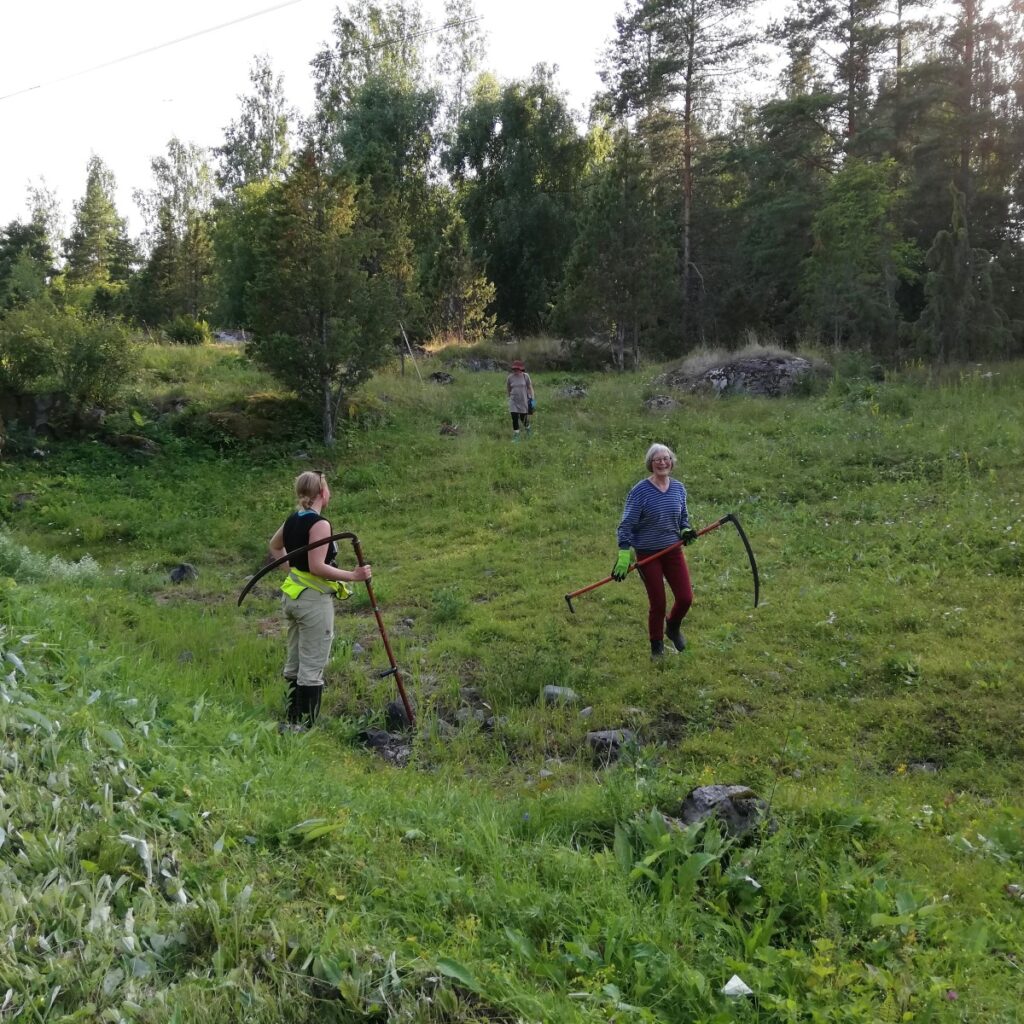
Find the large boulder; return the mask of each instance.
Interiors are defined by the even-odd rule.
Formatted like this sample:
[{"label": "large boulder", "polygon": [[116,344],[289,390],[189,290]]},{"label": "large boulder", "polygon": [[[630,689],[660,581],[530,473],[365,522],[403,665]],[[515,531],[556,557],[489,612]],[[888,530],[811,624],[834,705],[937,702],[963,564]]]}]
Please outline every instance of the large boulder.
[{"label": "large boulder", "polygon": [[691,368],[686,365],[659,378],[659,382],[680,390],[710,393],[716,395],[741,394],[771,397],[777,397],[791,393],[800,382],[820,372],[822,368],[803,357],[790,354],[755,354],[736,358],[710,366]]},{"label": "large boulder", "polygon": [[221,434],[242,441],[257,439],[271,439],[280,433],[280,426],[271,419],[250,413],[231,410],[220,410],[207,413],[207,420]]}]

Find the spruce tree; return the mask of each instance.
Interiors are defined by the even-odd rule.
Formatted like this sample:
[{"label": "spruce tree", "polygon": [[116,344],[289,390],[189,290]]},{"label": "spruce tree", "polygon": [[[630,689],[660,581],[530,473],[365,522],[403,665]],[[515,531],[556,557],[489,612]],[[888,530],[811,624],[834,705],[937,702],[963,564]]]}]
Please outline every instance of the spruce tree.
[{"label": "spruce tree", "polygon": [[926,305],[917,323],[919,343],[926,355],[940,361],[965,361],[988,357],[1004,357],[1010,354],[1013,338],[1007,314],[994,302],[992,281],[993,263],[990,252],[971,247],[964,194],[954,186],[950,186],[953,201],[951,229],[938,232],[927,256]]},{"label": "spruce tree", "polygon": [[98,156],[92,155],[88,161],[85,193],[75,207],[73,228],[65,244],[66,272],[67,280],[72,284],[95,285],[126,281],[132,272],[136,257],[135,250],[127,235],[126,221],[117,213],[115,200],[116,182],[113,174]]}]

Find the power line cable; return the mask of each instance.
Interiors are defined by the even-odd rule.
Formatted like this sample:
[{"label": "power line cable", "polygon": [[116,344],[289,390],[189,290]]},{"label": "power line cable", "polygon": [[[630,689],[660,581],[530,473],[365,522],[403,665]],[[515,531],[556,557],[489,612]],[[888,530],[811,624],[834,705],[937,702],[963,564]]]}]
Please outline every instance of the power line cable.
[{"label": "power line cable", "polygon": [[0,102],[23,94],[66,82],[85,75],[200,37],[304,2],[306,0],[286,0],[275,5],[208,28],[204,29],[77,71],[64,76],[23,88],[1,96]]}]

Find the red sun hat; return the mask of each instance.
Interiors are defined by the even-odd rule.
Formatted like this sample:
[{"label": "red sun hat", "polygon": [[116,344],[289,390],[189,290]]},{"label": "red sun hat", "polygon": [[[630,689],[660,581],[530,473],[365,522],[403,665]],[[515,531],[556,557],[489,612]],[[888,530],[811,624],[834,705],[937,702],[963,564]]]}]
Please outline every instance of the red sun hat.
[{"label": "red sun hat", "polygon": [[511,364],[511,370],[524,370],[525,366],[522,360],[516,359]]}]

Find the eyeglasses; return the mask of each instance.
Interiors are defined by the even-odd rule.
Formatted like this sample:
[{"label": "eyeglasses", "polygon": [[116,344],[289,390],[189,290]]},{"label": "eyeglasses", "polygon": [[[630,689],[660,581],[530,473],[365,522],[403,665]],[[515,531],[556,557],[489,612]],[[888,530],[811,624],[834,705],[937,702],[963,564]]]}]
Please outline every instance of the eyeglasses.
[{"label": "eyeglasses", "polygon": [[652,459],[652,464],[659,463],[667,463],[672,464],[674,460],[670,457],[660,456]]}]

